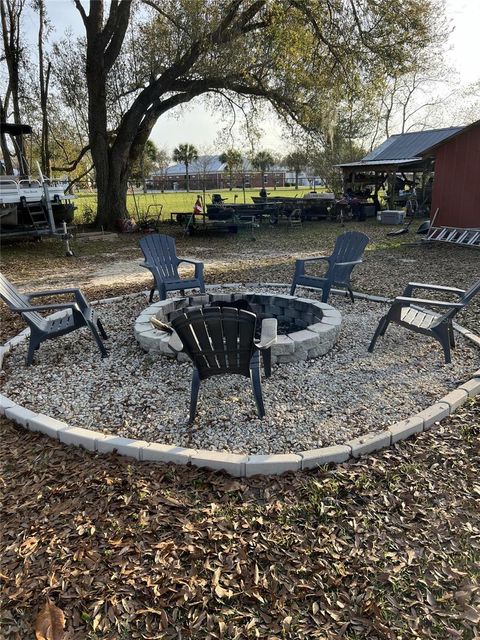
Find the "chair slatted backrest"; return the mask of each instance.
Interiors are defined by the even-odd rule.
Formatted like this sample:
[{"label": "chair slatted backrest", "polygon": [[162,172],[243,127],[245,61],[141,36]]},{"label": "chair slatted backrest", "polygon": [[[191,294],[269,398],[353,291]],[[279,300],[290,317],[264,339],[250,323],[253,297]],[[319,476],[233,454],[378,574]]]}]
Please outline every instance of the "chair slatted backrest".
[{"label": "chair slatted backrest", "polygon": [[[28,298],[20,293],[16,288],[4,275],[0,273],[0,296],[10,308],[31,306]],[[21,313],[25,320],[36,326],[38,326],[44,322],[44,318],[37,312],[31,311]]]},{"label": "chair slatted backrest", "polygon": [[477,280],[463,295],[459,301],[462,305],[462,307],[449,309],[445,314],[441,316],[440,320],[435,323],[436,324],[447,318],[451,319],[454,317],[467,306],[474,296],[480,293],[480,280]]},{"label": "chair slatted backrest", "polygon": [[350,231],[338,236],[336,242],[333,252],[329,260],[330,265],[326,275],[326,279],[331,279],[337,282],[343,282],[347,280],[354,266],[334,266],[334,262],[350,262],[360,260],[369,241],[369,237],[365,233],[354,231]]},{"label": "chair slatted backrest", "polygon": [[140,240],[140,246],[147,262],[157,267],[162,277],[166,279],[179,279],[178,268],[179,260],[176,254],[176,249],[174,237],[162,234],[151,234],[144,237]]},{"label": "chair slatted backrest", "polygon": [[227,307],[210,307],[187,311],[172,320],[172,326],[183,343],[185,352],[189,355],[199,372],[200,380],[216,375],[227,373],[233,373],[250,377],[250,362],[255,348],[254,341],[256,322],[256,315],[250,312]]}]

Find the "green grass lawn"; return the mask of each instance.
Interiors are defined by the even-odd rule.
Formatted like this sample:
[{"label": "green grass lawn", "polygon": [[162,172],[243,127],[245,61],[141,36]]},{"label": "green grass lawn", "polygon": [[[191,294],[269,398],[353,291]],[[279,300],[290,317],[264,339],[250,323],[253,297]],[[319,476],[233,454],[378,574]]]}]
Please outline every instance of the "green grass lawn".
[{"label": "green grass lawn", "polygon": [[[189,193],[182,191],[177,192],[151,193],[144,194],[138,193],[127,195],[127,207],[130,215],[136,219],[140,217],[156,217],[161,210],[162,220],[169,220],[171,212],[192,212],[198,192],[193,191]],[[97,194],[79,193],[75,201],[76,210],[75,215],[75,223],[80,224],[89,222],[89,217],[94,218],[97,206]],[[222,193],[222,197],[226,199],[226,203],[234,203],[236,198],[236,203],[244,203],[244,192],[240,189],[227,190],[216,189],[206,192],[206,203],[210,204],[212,193]],[[270,195],[283,195],[293,197],[300,197],[309,192],[309,188],[303,187],[296,190],[292,188],[280,188],[269,191]],[[258,196],[259,188],[245,190],[245,201],[248,205],[253,203],[251,196]]]}]

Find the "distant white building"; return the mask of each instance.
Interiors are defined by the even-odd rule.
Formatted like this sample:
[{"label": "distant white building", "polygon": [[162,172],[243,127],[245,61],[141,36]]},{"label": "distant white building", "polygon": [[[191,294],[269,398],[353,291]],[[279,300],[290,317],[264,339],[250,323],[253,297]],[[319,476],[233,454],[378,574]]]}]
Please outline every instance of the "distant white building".
[{"label": "distant white building", "polygon": [[[228,169],[227,163],[220,161],[220,157],[216,155],[203,155],[190,163],[188,168],[189,178],[189,186],[191,190],[237,188],[271,188],[295,185],[295,173],[284,166],[274,166],[264,173],[253,167],[250,161],[244,159],[242,167],[231,173]],[[151,182],[154,189],[175,190],[186,190],[186,171],[184,163],[178,163],[168,167],[163,171],[156,172],[151,177]],[[300,172],[299,177],[299,186],[306,187],[310,186],[312,182],[307,176],[305,172]]]}]

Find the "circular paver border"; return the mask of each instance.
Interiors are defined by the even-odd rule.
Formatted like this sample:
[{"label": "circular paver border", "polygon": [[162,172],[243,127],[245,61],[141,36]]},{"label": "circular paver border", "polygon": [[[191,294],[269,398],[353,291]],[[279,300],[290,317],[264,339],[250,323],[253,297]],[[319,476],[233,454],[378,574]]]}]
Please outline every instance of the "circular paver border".
[{"label": "circular paver border", "polygon": [[277,294],[263,294],[250,291],[239,293],[221,293],[228,287],[224,285],[217,288],[212,287],[209,293],[172,298],[155,302],[143,310],[136,319],[134,325],[134,334],[137,341],[146,352],[152,351],[171,358],[176,358],[180,361],[188,361],[188,356],[182,352],[173,352],[169,347],[170,334],[153,327],[151,323],[152,316],[168,325],[172,317],[187,308],[218,304],[234,303],[240,300],[246,301],[259,318],[276,317],[280,321],[285,321],[296,325],[298,329],[285,335],[279,335],[276,342],[271,348],[271,364],[279,364],[296,362],[324,355],[333,348],[341,327],[342,317],[340,312],[331,305],[313,300],[294,296]]},{"label": "circular paver border", "polygon": [[[316,468],[331,463],[340,463],[390,446],[399,441],[426,430],[453,413],[469,398],[480,393],[480,368],[470,379],[426,409],[392,425],[380,432],[371,432],[344,444],[293,453],[264,455],[231,454],[206,450],[191,449],[120,437],[77,427],[72,427],[62,421],[28,409],[0,394],[0,414],[29,430],[41,432],[64,443],[79,446],[91,451],[102,453],[113,452],[140,460],[193,465],[214,470],[222,470],[235,477],[250,477],[254,475],[275,475],[290,471]],[[28,339],[30,329],[26,329],[0,347],[0,371],[5,356],[16,346]],[[289,285],[277,283],[233,283],[222,286],[231,288],[235,286],[285,288]],[[479,348],[480,337],[457,324],[453,324],[455,329]],[[377,302],[390,302],[388,298],[355,293],[356,298]],[[112,303],[137,295],[136,293],[96,301],[91,304]],[[342,291],[333,290],[334,294],[346,294]],[[65,312],[58,312],[55,317]]]}]

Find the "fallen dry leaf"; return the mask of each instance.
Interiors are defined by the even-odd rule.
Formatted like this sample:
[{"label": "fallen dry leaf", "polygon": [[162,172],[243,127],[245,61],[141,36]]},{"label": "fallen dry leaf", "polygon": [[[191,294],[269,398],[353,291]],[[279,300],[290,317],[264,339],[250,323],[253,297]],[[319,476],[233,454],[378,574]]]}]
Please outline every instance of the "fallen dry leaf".
[{"label": "fallen dry leaf", "polygon": [[35,634],[36,640],[62,640],[64,636],[64,631],[65,619],[63,611],[57,607],[52,602],[47,601],[39,610],[35,623]]}]

